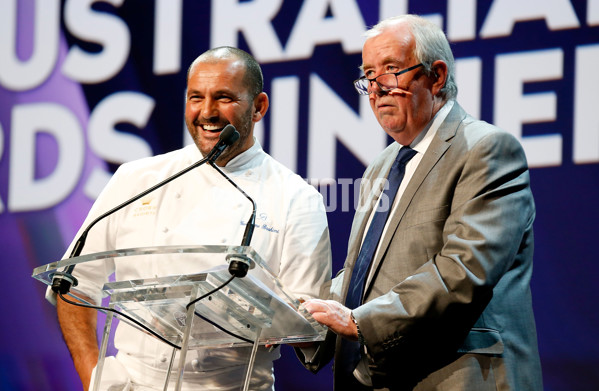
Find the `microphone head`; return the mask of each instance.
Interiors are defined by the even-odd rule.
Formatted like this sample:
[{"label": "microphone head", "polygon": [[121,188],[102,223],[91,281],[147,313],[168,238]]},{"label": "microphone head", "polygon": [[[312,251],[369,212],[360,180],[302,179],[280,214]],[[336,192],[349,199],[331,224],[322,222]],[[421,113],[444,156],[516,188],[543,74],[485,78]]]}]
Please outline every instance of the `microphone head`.
[{"label": "microphone head", "polygon": [[227,124],[221,132],[219,138],[219,143],[223,143],[223,144],[228,146],[234,143],[240,138],[240,134],[232,124]]},{"label": "microphone head", "polygon": [[239,139],[240,135],[233,125],[229,124],[224,127],[219,136],[219,140],[207,157],[210,164],[214,163],[224,150]]}]

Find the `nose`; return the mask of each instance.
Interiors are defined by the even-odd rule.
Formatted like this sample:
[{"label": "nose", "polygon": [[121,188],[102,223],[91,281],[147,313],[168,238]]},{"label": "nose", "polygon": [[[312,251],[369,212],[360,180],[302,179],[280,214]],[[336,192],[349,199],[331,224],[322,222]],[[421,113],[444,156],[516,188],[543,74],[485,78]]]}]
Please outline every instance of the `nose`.
[{"label": "nose", "polygon": [[216,107],[216,103],[213,99],[208,97],[202,102],[200,110],[200,116],[205,119],[209,119],[214,118],[219,116],[218,111]]},{"label": "nose", "polygon": [[379,96],[383,95],[387,93],[387,91],[382,90],[380,86],[376,80],[372,80],[374,81],[370,82],[369,91],[370,94],[374,94],[378,96]]}]

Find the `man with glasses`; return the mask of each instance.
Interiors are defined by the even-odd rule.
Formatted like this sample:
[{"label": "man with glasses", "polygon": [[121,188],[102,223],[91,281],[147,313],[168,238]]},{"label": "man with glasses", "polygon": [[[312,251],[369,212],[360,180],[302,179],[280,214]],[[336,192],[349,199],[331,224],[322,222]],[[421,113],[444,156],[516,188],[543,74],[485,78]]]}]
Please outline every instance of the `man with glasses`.
[{"label": "man with glasses", "polygon": [[525,155],[518,141],[508,133],[468,115],[455,100],[457,93],[454,77],[454,60],[446,37],[436,25],[417,16],[405,15],[382,21],[367,32],[363,52],[363,77],[353,82],[359,94],[367,96],[380,126],[395,141],[380,154],[365,172],[358,210],[355,214],[344,268],[333,281],[325,300],[309,300],[304,304],[316,320],[329,327],[332,332],[316,354],[310,355],[304,350],[306,366],[315,371],[325,364],[335,339],[335,390],[542,390],[541,372],[529,284],[532,270],[534,205]]}]

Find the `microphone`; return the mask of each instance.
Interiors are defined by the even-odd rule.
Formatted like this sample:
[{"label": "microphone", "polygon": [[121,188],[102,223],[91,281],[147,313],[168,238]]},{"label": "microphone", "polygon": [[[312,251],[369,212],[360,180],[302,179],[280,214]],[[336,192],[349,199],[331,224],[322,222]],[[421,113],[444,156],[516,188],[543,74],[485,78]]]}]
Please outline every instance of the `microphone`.
[{"label": "microphone", "polygon": [[[111,209],[98,217],[89,224],[78,238],[68,259],[76,257],[80,255],[85,244],[87,236],[91,228],[100,221],[134,202],[157,189],[167,184],[186,173],[208,162],[214,167],[216,167],[214,163],[226,148],[238,140],[240,136],[233,125],[229,124],[224,127],[220,134],[219,140],[213,149],[209,152],[208,156],[169,177],[148,189],[136,195],[117,206]],[[54,273],[51,288],[56,293],[67,294],[72,286],[77,286],[78,282],[76,278],[71,275],[76,265],[70,265],[62,271]]]},{"label": "microphone", "polygon": [[[256,212],[256,204],[252,198],[246,193],[215,164],[213,160],[208,163],[218,172],[233,186],[247,198],[252,204],[252,212],[250,217],[247,222],[241,244],[241,246],[249,246],[252,238],[255,224]],[[241,278],[246,276],[252,261],[250,258],[242,254],[228,254],[225,260],[229,261],[229,266],[228,270],[231,275]]]},{"label": "microphone", "polygon": [[233,144],[240,138],[240,134],[232,124],[228,124],[223,129],[220,134],[218,143],[215,146],[210,152],[207,157],[209,163],[212,165],[216,160],[228,146]]}]

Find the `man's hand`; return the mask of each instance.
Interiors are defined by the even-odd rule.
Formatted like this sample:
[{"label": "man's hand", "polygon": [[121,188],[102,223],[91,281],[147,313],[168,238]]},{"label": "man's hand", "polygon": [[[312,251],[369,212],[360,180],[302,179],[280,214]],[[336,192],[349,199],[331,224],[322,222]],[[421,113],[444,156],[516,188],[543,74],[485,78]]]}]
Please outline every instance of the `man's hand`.
[{"label": "man's hand", "polygon": [[306,310],[310,312],[314,319],[320,323],[326,326],[338,335],[347,339],[354,341],[358,341],[358,334],[356,325],[351,318],[351,310],[336,301],[330,300],[311,299],[306,301],[303,305]]}]

